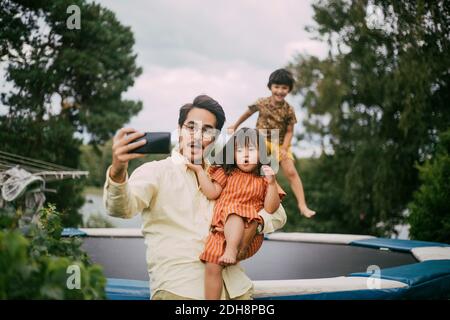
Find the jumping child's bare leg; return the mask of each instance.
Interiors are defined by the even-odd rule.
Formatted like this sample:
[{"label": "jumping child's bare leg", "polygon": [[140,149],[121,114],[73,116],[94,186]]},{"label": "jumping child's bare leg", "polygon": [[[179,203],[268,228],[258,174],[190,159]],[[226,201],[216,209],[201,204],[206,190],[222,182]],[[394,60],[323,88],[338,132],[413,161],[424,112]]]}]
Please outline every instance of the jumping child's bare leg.
[{"label": "jumping child's bare leg", "polygon": [[315,214],[315,212],[309,209],[306,204],[303,186],[300,178],[295,167],[293,160],[288,158],[281,161],[280,164],[284,174],[288,180],[290,184],[292,190],[297,200],[299,209],[302,214],[309,218]]},{"label": "jumping child's bare leg", "polygon": [[219,300],[221,296],[222,288],[223,285],[222,272],[223,267],[219,265],[207,262],[205,268],[205,300]]},{"label": "jumping child's bare leg", "polygon": [[224,233],[226,241],[226,246],[224,254],[219,258],[219,263],[226,266],[231,265],[236,263],[236,257],[238,252],[238,248],[244,233],[244,223],[243,218],[235,214],[230,214],[227,219],[224,226]]},{"label": "jumping child's bare leg", "polygon": [[256,234],[258,223],[257,221],[252,221],[251,223],[250,221],[248,228],[245,228],[244,231],[243,237],[240,244],[238,253],[237,258],[237,260],[243,260],[246,256],[250,245]]}]

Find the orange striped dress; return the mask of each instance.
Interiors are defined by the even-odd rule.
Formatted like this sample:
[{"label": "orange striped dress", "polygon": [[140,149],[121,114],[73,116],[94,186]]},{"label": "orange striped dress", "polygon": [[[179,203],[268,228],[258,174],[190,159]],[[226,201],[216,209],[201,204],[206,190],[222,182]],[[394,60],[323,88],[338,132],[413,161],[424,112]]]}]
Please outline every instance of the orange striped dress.
[{"label": "orange striped dress", "polygon": [[[221,167],[210,167],[208,172],[212,181],[219,183],[222,187],[222,193],[215,203],[214,212],[212,223],[212,231],[216,227],[223,228],[229,214],[236,214],[244,218],[246,228],[251,221],[263,222],[258,213],[264,206],[264,202],[268,184],[266,180],[263,176],[257,176],[252,173],[246,173],[236,168],[231,174],[227,176]],[[208,237],[204,250],[200,257],[202,261],[218,264],[218,260],[224,253],[226,245],[226,240],[223,232],[212,232]],[[249,247],[246,259],[252,256],[258,251],[262,244],[264,236],[261,234],[255,236]],[[287,194],[278,186],[280,198]]]}]

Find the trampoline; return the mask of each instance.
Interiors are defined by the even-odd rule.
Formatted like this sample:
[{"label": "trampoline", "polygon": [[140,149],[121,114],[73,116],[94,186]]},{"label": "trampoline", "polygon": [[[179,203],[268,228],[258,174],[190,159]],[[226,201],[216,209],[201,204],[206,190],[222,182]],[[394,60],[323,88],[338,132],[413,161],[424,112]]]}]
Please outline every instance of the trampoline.
[{"label": "trampoline", "polygon": [[[450,246],[442,243],[379,238],[359,235],[302,233],[275,233],[267,235],[260,251],[249,260],[240,263],[254,284],[254,299],[421,299],[450,298]],[[68,236],[81,236],[83,240],[83,248],[88,252],[93,262],[101,265],[107,278],[107,298],[112,299],[150,299],[150,294],[145,254],[146,249],[140,229],[96,229],[65,229],[63,235]]]}]

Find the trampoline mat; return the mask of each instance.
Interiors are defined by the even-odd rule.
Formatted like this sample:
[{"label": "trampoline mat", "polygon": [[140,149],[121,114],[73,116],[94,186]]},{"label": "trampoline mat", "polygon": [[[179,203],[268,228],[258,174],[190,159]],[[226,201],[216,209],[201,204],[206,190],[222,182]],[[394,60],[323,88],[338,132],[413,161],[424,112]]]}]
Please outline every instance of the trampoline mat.
[{"label": "trampoline mat", "polygon": [[[323,278],[347,275],[356,272],[365,272],[370,265],[377,265],[380,269],[414,263],[418,262],[410,253],[382,250],[348,245],[298,242],[266,240],[257,254],[248,260],[241,262],[241,266],[245,269],[247,275],[253,280],[278,280]],[[139,280],[148,280],[147,266],[145,260],[145,246],[143,238],[86,237],[83,246],[94,262],[103,266],[106,277]]]}]

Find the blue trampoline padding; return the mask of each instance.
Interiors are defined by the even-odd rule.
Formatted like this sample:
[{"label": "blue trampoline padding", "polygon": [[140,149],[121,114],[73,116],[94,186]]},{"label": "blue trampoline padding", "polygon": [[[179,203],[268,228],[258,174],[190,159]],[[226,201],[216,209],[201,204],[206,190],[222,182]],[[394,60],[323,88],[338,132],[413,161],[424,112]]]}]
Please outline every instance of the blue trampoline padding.
[{"label": "blue trampoline padding", "polygon": [[[379,289],[354,290],[344,291],[326,292],[311,294],[307,294],[284,296],[278,296],[259,298],[254,300],[345,300],[390,299],[424,299],[450,297],[450,275],[432,279],[413,286],[401,288]],[[107,299],[112,300],[150,300],[149,282],[144,281],[108,278],[106,288]]]},{"label": "blue trampoline padding", "polygon": [[372,239],[356,240],[351,242],[350,245],[367,247],[374,248],[388,248],[393,250],[410,252],[412,248],[423,247],[446,247],[450,246],[450,245],[442,243],[412,240],[393,239],[383,238],[370,238]]},{"label": "blue trampoline padding", "polygon": [[108,278],[107,280],[106,289],[107,299],[112,300],[150,300],[150,290],[148,281],[144,281],[123,279]]},{"label": "blue trampoline padding", "polygon": [[[450,276],[450,260],[430,260],[423,262],[396,267],[383,269],[380,270],[380,278],[382,279],[393,280],[405,283],[411,286],[416,286],[429,281]],[[370,277],[372,273],[365,272],[353,273],[349,276]]]},{"label": "blue trampoline padding", "polygon": [[61,234],[61,236],[66,237],[77,237],[75,236],[82,237],[87,236],[87,233],[80,230],[76,228],[64,228]]},{"label": "blue trampoline padding", "polygon": [[389,289],[377,289],[355,290],[342,291],[326,292],[311,294],[294,295],[286,296],[278,296],[259,298],[254,299],[256,300],[387,300],[402,299],[405,294],[408,290],[408,288],[391,288]]},{"label": "blue trampoline padding", "polygon": [[[371,290],[357,290],[334,292],[328,292],[316,294],[293,295],[289,296],[280,296],[257,298],[254,300],[331,300],[354,299],[398,299],[403,295],[406,288],[395,288],[391,289]],[[145,281],[109,278],[108,278],[106,287],[107,299],[112,300],[150,300],[149,282]]]}]

